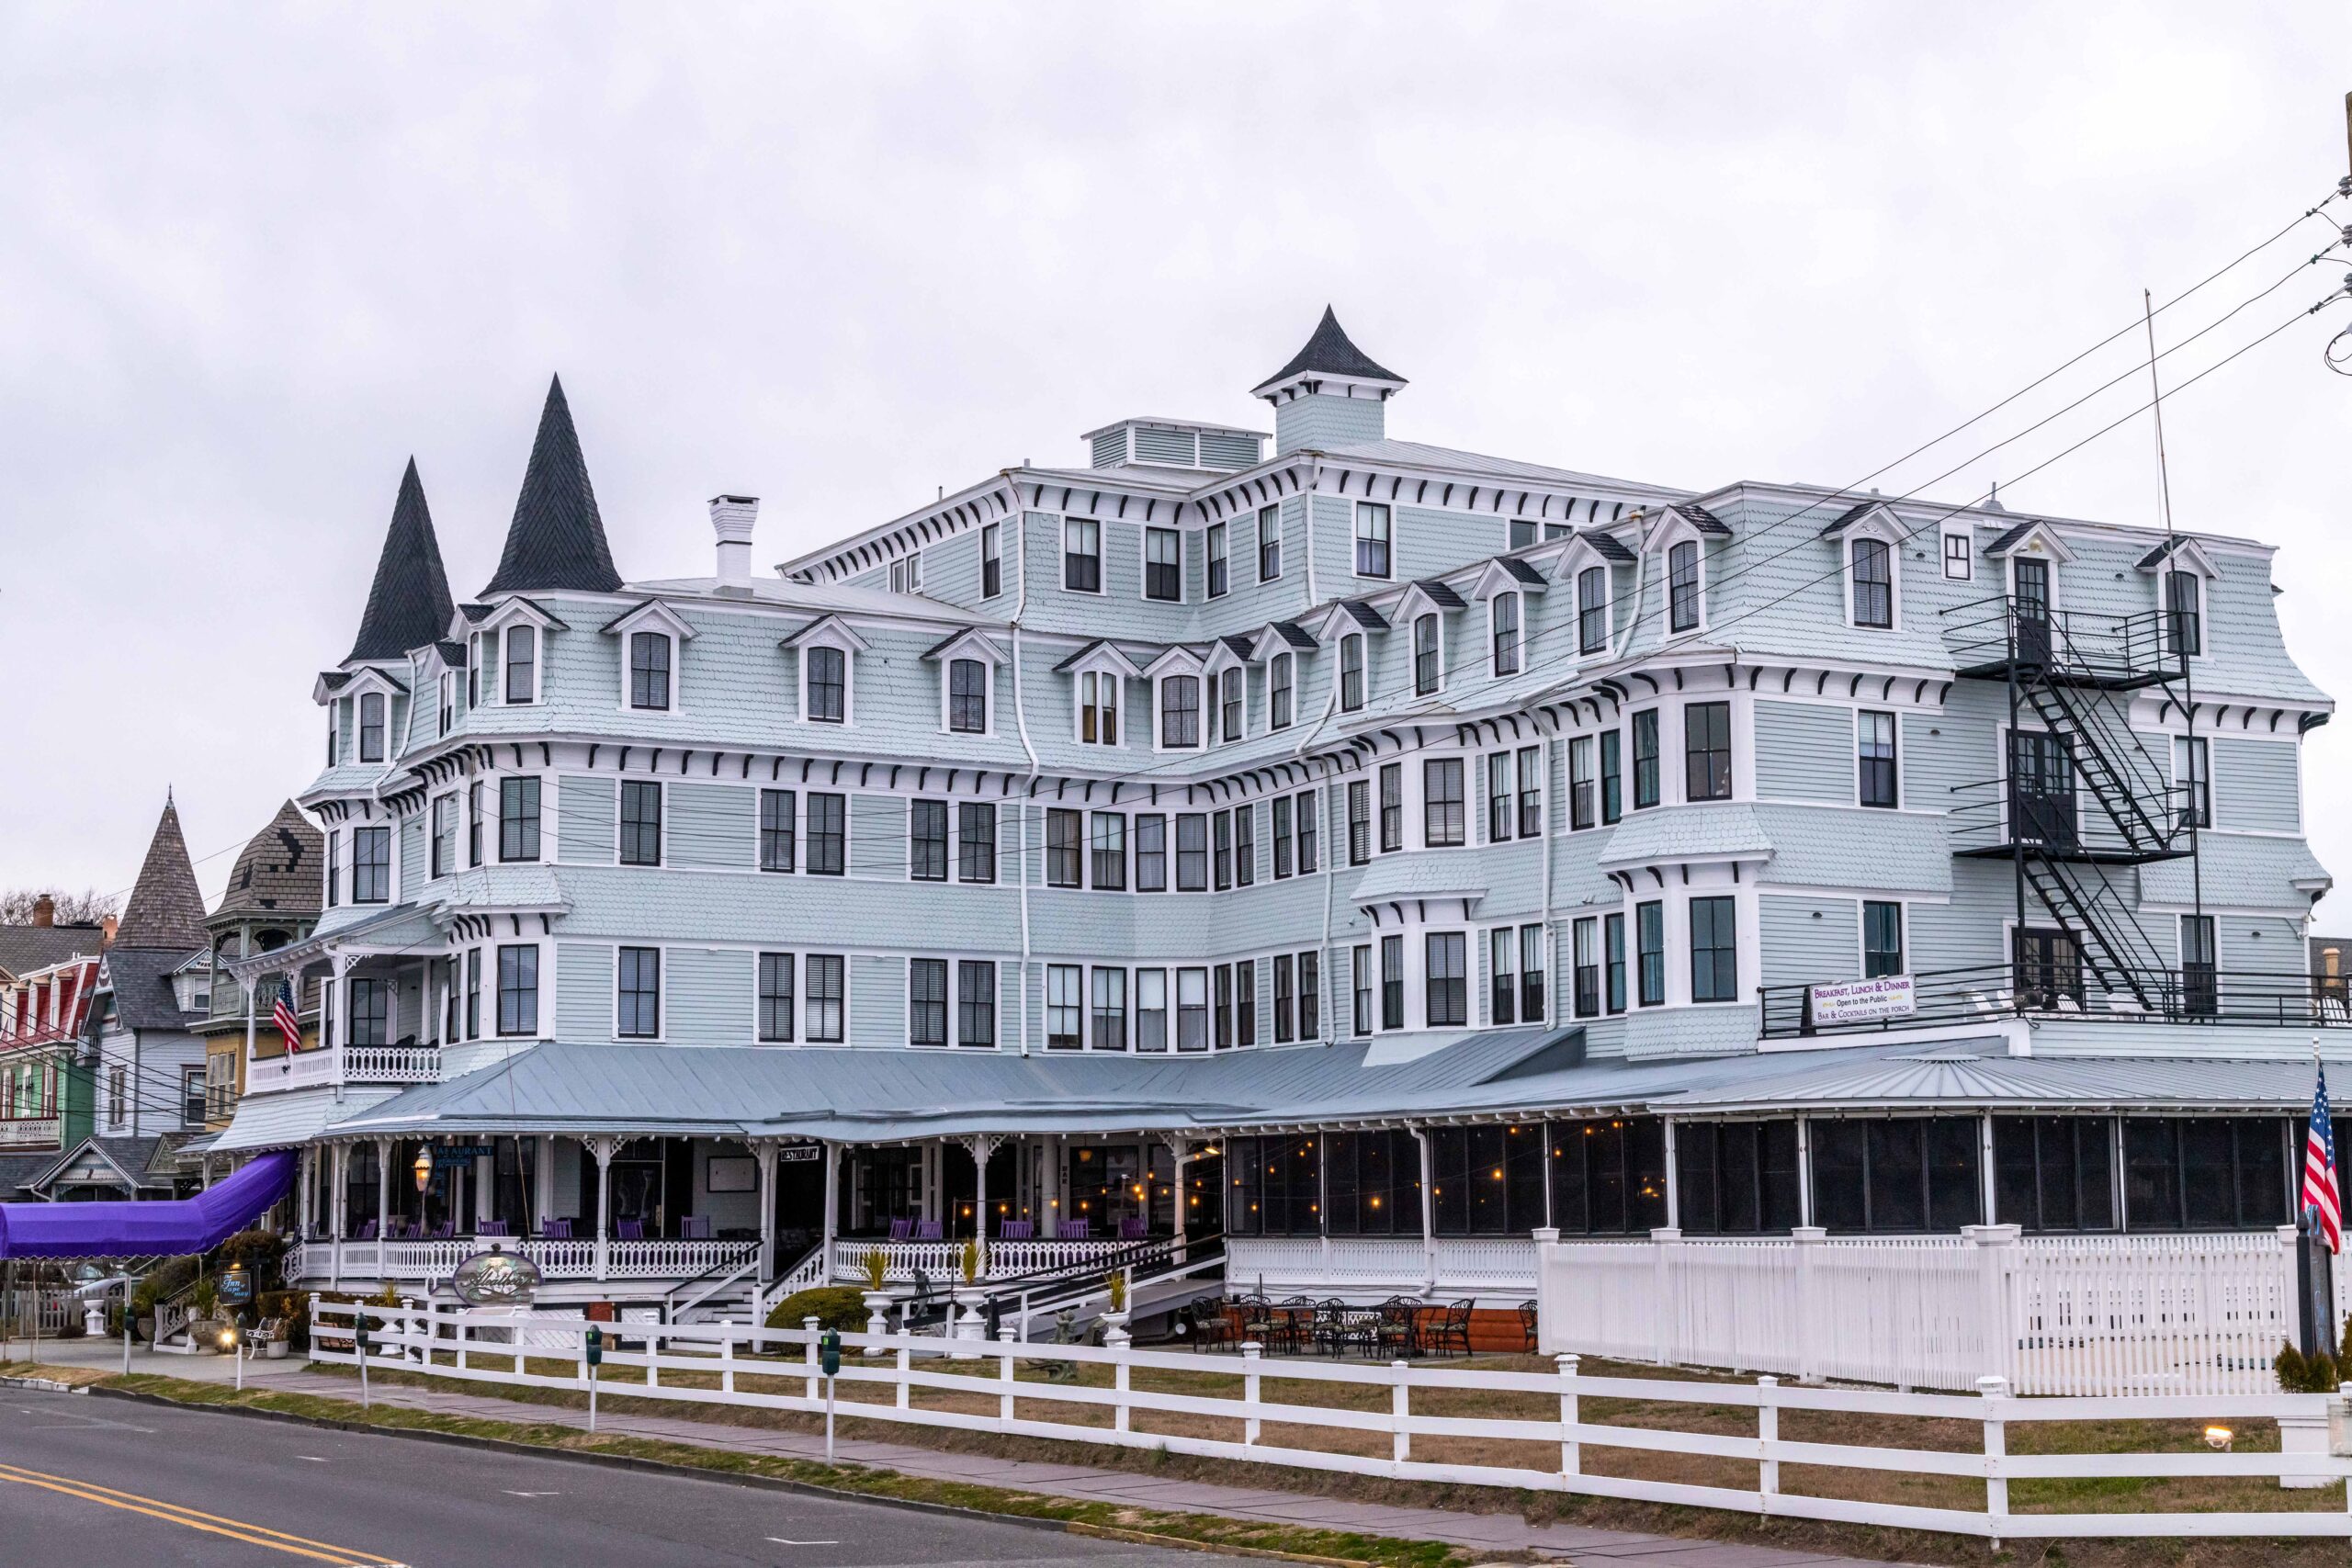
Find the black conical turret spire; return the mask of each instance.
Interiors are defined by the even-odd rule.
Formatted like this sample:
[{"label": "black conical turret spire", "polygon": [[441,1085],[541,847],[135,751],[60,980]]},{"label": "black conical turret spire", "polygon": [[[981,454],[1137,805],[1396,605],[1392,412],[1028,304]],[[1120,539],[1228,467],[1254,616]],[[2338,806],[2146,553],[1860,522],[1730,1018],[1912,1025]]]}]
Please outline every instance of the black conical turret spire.
[{"label": "black conical turret spire", "polygon": [[416,464],[412,457],[403,476],[358,633],[346,661],[396,659],[447,636],[455,610]]},{"label": "black conical turret spire", "polygon": [[597,506],[559,377],[552,379],[500,565],[484,593],[571,589],[590,592],[613,592],[623,584],[613,563]]},{"label": "black conical turret spire", "polygon": [[1328,304],[1324,314],[1306,344],[1282,369],[1258,385],[1258,392],[1300,376],[1314,373],[1404,386],[1405,379],[1371,360],[1352,342],[1338,321],[1333,309]]}]

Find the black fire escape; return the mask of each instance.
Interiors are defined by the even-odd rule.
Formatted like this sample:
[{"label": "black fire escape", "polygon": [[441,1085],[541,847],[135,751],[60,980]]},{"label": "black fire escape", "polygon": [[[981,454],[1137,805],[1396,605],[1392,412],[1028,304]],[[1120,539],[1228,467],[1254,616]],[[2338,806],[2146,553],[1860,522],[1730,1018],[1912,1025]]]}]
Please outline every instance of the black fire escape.
[{"label": "black fire escape", "polygon": [[[2010,957],[2014,1005],[2021,1010],[2135,1011],[2173,1018],[2209,1016],[2216,1008],[2216,953],[2194,950],[2209,925],[2200,918],[2183,923],[2184,950],[2171,959],[2138,918],[2138,866],[2196,856],[2207,787],[2187,773],[2199,766],[2188,661],[2200,632],[2193,611],[2158,610],[2125,616],[2054,611],[2041,563],[2018,560],[2015,592],[1953,611],[1946,636],[1959,677],[2005,682],[2008,710],[2004,775],[1958,789],[1953,847],[1960,857],[2010,861],[2015,870],[2016,917]],[[2141,693],[2157,696],[2188,723],[2188,768],[2177,778],[2172,757],[2158,758],[2129,722],[2130,705]],[[2201,880],[2191,864],[2192,908],[2202,917]]]}]

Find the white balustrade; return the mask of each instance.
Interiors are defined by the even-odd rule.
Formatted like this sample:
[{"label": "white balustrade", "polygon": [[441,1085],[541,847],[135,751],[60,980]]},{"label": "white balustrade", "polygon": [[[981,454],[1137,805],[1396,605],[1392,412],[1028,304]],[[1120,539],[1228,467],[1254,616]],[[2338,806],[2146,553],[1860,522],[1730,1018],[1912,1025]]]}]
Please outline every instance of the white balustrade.
[{"label": "white balustrade", "polygon": [[[447,1240],[344,1242],[341,1272],[343,1278],[427,1281],[446,1280],[465,1258],[495,1247],[528,1257],[548,1280],[582,1280],[595,1277],[595,1243],[593,1237],[566,1240],[495,1237],[459,1237]],[[684,1280],[721,1266],[745,1261],[757,1250],[757,1242],[667,1240],[610,1241],[607,1279]],[[333,1243],[308,1243],[295,1253],[300,1280],[322,1280],[333,1273]]]},{"label": "white balustrade", "polygon": [[412,1084],[438,1082],[440,1076],[440,1051],[437,1046],[342,1045],[268,1057],[255,1057],[248,1063],[246,1094],[253,1095],[334,1084]]},{"label": "white balustrade", "polygon": [[61,1119],[53,1117],[0,1117],[0,1149],[38,1149],[59,1146],[61,1135]]},{"label": "white balustrade", "polygon": [[[878,1248],[889,1259],[888,1280],[899,1283],[912,1282],[919,1269],[935,1283],[949,1283],[961,1279],[962,1240],[923,1242],[837,1239],[833,1253],[833,1278],[838,1280],[863,1280],[865,1255]],[[1055,1239],[1012,1241],[992,1238],[986,1247],[986,1279],[1000,1280],[1081,1265],[1112,1253],[1144,1245],[1133,1240],[1099,1239],[1086,1240]]]},{"label": "white balustrade", "polygon": [[1536,1294],[1536,1253],[1532,1240],[1515,1236],[1437,1238],[1429,1247],[1417,1236],[1231,1238],[1227,1239],[1226,1276],[1228,1289],[1281,1296],[1304,1293],[1367,1303],[1425,1292],[1438,1299],[1487,1297],[1498,1308]]}]

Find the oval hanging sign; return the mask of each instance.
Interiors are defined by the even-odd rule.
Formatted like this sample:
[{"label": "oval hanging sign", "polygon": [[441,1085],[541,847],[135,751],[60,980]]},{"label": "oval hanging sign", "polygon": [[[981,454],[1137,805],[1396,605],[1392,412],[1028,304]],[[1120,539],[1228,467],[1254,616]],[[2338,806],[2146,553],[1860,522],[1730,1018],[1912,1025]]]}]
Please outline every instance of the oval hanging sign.
[{"label": "oval hanging sign", "polygon": [[459,1298],[470,1305],[528,1305],[543,1279],[540,1269],[526,1257],[494,1249],[468,1257],[457,1267],[452,1277],[452,1287]]}]

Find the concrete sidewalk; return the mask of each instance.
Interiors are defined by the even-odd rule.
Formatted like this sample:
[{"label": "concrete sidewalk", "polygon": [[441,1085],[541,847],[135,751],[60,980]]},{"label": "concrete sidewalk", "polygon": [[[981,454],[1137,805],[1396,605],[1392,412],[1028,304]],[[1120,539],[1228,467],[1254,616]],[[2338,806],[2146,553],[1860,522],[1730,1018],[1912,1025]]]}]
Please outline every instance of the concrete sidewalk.
[{"label": "concrete sidewalk", "polygon": [[[1885,1568],[1856,1560],[1742,1543],[1698,1540],[1557,1523],[1535,1526],[1516,1516],[1391,1506],[1287,1491],[1162,1478],[1125,1471],[951,1452],[896,1442],[843,1438],[836,1444],[841,1460],[933,1480],[975,1483],[1083,1500],[1442,1542],[1493,1551],[1528,1551],[1580,1563],[1638,1563],[1654,1568]],[[599,1413],[598,1431],[723,1450],[822,1461],[822,1435],[606,1411]],[[585,1410],[520,1403],[461,1389],[379,1383],[371,1389],[374,1401],[448,1415],[504,1421],[585,1427]],[[300,1359],[247,1363],[244,1385],[354,1400],[356,1387],[349,1377],[313,1371]],[[141,1349],[132,1354],[133,1371],[207,1382],[231,1382],[238,1371],[229,1358],[153,1355]],[[43,1341],[40,1359],[46,1364],[119,1371],[121,1353],[117,1341]]]}]

